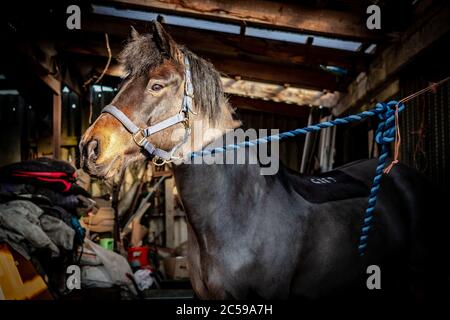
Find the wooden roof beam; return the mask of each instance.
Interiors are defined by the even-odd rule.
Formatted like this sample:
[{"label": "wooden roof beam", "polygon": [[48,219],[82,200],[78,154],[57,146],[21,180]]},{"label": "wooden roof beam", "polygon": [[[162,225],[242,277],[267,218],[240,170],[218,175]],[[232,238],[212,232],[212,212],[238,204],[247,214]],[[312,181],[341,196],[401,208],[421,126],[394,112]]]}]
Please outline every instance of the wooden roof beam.
[{"label": "wooden roof beam", "polygon": [[310,108],[307,106],[300,106],[283,103],[282,102],[266,101],[258,99],[254,99],[246,97],[236,96],[229,96],[229,101],[232,106],[238,109],[277,114],[291,117],[307,119],[309,115]]},{"label": "wooden roof beam", "polygon": [[[258,56],[278,61],[295,64],[320,64],[337,66],[352,70],[363,71],[367,66],[369,57],[362,52],[353,52],[349,51],[304,44],[300,44],[274,40],[252,37],[242,37],[239,35],[208,31],[170,25],[163,26],[179,44],[183,44],[194,51],[201,53],[220,53],[236,57],[241,54],[245,54],[251,56]],[[99,15],[92,15],[84,22],[82,32],[102,33],[106,32],[122,39],[129,37],[130,33],[130,26],[134,26],[139,32],[148,32],[148,23],[122,18],[110,17]]]},{"label": "wooden roof beam", "polygon": [[337,78],[333,74],[325,72],[319,69],[305,68],[294,65],[279,65],[253,61],[248,61],[237,58],[224,59],[219,56],[211,56],[207,57],[220,72],[231,77],[238,77],[242,79],[252,80],[285,85],[285,84],[309,89],[339,91]]},{"label": "wooden roof beam", "polygon": [[245,80],[238,80],[230,78],[221,77],[222,84],[225,92],[229,94],[257,99],[267,100],[302,106],[313,106],[317,107],[321,106],[326,107],[334,107],[339,98],[339,93],[335,92],[336,93],[316,90],[310,90],[302,88],[265,83]]},{"label": "wooden roof beam", "polygon": [[273,29],[277,28],[310,34],[362,41],[367,39],[380,40],[379,32],[368,30],[365,25],[365,18],[358,15],[342,11],[312,8],[300,5],[257,0],[230,0],[226,1],[216,0],[192,0],[188,1],[180,0],[159,0],[155,1],[139,0],[99,0],[98,3],[118,5],[123,7],[186,15],[198,18],[204,18],[229,22],[240,25],[242,21],[249,25],[260,26]]}]

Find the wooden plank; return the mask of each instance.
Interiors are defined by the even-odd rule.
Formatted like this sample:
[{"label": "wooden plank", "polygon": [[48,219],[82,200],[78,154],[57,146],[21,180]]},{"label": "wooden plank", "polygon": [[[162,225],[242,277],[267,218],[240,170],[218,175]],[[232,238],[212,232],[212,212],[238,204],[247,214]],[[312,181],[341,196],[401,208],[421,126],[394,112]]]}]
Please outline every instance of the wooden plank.
[{"label": "wooden plank", "polygon": [[[117,77],[121,78],[125,76],[125,71],[124,71],[122,66],[118,64],[112,64],[104,74],[113,77]],[[95,69],[97,73],[101,73],[103,70],[103,68],[102,67],[98,67]]]},{"label": "wooden plank", "polygon": [[311,34],[324,35],[339,38],[358,40],[372,39],[380,40],[379,32],[368,30],[365,25],[365,20],[360,15],[349,12],[314,8],[292,4],[255,0],[230,0],[226,1],[216,0],[157,0],[153,1],[141,0],[110,0],[102,1],[130,8],[138,8],[148,10],[188,15],[198,18],[206,18],[229,22],[240,25],[243,21],[247,25],[261,26],[273,29],[277,28]]},{"label": "wooden plank", "polygon": [[237,96],[229,96],[229,101],[232,106],[239,109],[250,110],[254,111],[270,113],[283,115],[291,117],[300,118],[308,118],[310,108],[306,106],[300,106],[271,101],[267,101]]},{"label": "wooden plank", "polygon": [[[236,57],[243,54],[250,56],[264,57],[275,61],[296,64],[305,64],[308,59],[308,64],[320,64],[337,66],[353,70],[364,70],[368,64],[368,58],[366,54],[331,48],[321,47],[260,38],[236,35],[218,32],[214,32],[170,25],[164,25],[165,29],[169,32],[177,43],[185,45],[193,51],[201,55],[220,54]],[[81,40],[85,43],[95,43],[85,32],[95,32],[102,41],[104,32],[119,37],[121,41],[110,41],[113,52],[121,49],[114,44],[121,44],[123,39],[129,37],[131,24],[140,32],[148,32],[148,24],[140,21],[99,15],[91,15],[83,24],[83,28],[79,38],[75,38],[76,33],[67,34],[67,38],[63,39],[62,44],[66,43],[72,46]],[[104,44],[100,45],[93,51],[105,52]],[[80,46],[80,49],[91,50],[92,45]]]},{"label": "wooden plank", "polygon": [[39,76],[42,81],[51,89],[54,95],[60,95],[61,85],[60,81],[51,75],[49,74],[45,74],[47,75],[41,75]]},{"label": "wooden plank", "polygon": [[168,178],[164,181],[165,185],[165,235],[166,247],[170,248],[174,248],[175,237],[174,236],[175,229],[174,228],[174,217],[175,213],[174,206],[175,204],[173,192],[174,182],[174,178]]},{"label": "wooden plank", "polygon": [[162,171],[154,171],[152,175],[156,178],[157,177],[163,177],[161,176],[170,177],[172,176],[172,171],[166,170]]},{"label": "wooden plank", "polygon": [[77,147],[79,143],[79,141],[78,137],[74,136],[62,136],[61,139],[61,146],[64,147]]},{"label": "wooden plank", "polygon": [[319,69],[308,68],[292,65],[291,66],[270,64],[261,61],[249,61],[241,59],[223,59],[219,56],[209,56],[209,59],[220,72],[232,77],[238,77],[245,79],[271,83],[285,84],[289,85],[298,86],[304,88],[335,91],[339,89],[337,78],[332,74]]},{"label": "wooden plank", "polygon": [[112,195],[111,206],[114,210],[114,228],[113,232],[114,246],[114,251],[119,253],[119,249],[121,240],[120,236],[119,213],[119,209],[118,211],[119,203],[119,196],[121,187],[122,187],[125,175],[125,171],[124,171],[120,174],[115,176],[114,179],[112,189]]},{"label": "wooden plank", "polygon": [[60,93],[60,74],[54,67],[54,56],[56,56],[56,52],[52,42],[39,41],[35,42],[25,41],[18,41],[11,44],[10,50],[9,54],[13,55],[14,59],[17,61],[21,61],[21,67],[27,66],[26,68],[44,82],[54,94],[59,95]]},{"label": "wooden plank", "polygon": [[436,9],[404,33],[399,42],[389,47],[376,57],[366,73],[361,74],[352,82],[348,88],[348,93],[341,98],[337,105],[333,110],[333,115],[340,115],[353,109],[361,106],[386,87],[399,72],[434,43],[445,36],[450,30],[450,6],[445,6],[436,8]]},{"label": "wooden plank", "polygon": [[60,88],[55,88],[59,94],[53,93],[53,158],[60,159],[61,151],[61,120],[62,106],[61,93],[60,95],[61,89],[61,84],[62,83],[58,82]]},{"label": "wooden plank", "polygon": [[310,90],[302,88],[265,83],[246,80],[221,77],[222,84],[225,92],[229,94],[257,99],[268,100],[303,106],[307,105],[314,106],[334,107],[338,100],[340,95],[338,92],[333,93],[320,90]]}]

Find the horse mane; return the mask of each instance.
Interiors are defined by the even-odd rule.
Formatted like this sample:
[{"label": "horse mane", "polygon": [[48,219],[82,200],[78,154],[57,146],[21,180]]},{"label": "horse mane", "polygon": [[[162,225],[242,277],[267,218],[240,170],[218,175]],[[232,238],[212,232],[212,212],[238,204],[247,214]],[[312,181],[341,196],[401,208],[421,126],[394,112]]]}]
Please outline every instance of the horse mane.
[{"label": "horse mane", "polygon": [[[225,108],[234,115],[234,112],[228,103],[224,93],[219,73],[212,64],[204,59],[199,57],[184,46],[177,45],[179,50],[189,59],[192,77],[192,81],[194,90],[194,102],[196,110],[207,119],[214,123],[218,120],[222,111],[221,108]],[[135,36],[128,41],[119,56],[119,61],[123,66],[128,77],[141,76],[164,62],[165,59],[170,59],[167,53],[161,51],[153,39],[153,34],[144,34]]]}]

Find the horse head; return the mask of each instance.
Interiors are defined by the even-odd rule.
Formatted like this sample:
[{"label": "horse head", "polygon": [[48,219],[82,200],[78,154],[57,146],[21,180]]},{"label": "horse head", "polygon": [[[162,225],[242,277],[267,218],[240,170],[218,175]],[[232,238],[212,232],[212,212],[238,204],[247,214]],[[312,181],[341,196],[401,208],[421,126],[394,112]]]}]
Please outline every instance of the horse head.
[{"label": "horse head", "polygon": [[[126,73],[119,90],[109,106],[86,131],[80,142],[81,165],[84,170],[92,175],[108,179],[113,177],[132,162],[143,161],[150,156],[156,156],[150,150],[163,150],[162,154],[172,156],[176,151],[178,158],[183,158],[193,149],[186,136],[186,128],[192,127],[192,121],[201,121],[207,124],[202,130],[210,128],[219,128],[219,133],[228,128],[233,128],[239,125],[232,117],[232,112],[223,93],[219,74],[210,63],[200,58],[182,46],[179,46],[158,22],[152,22],[152,33],[140,34],[133,28],[130,39],[119,56],[119,61]],[[169,125],[150,134],[142,128],[154,129],[155,125],[166,123],[174,117],[180,121],[170,121]],[[135,132],[124,124],[124,117],[139,130]],[[199,148],[216,137],[202,137]],[[105,112],[109,108],[114,111]],[[186,92],[189,86],[191,92]],[[183,112],[183,117],[177,115]],[[161,152],[155,154],[161,156]]]}]

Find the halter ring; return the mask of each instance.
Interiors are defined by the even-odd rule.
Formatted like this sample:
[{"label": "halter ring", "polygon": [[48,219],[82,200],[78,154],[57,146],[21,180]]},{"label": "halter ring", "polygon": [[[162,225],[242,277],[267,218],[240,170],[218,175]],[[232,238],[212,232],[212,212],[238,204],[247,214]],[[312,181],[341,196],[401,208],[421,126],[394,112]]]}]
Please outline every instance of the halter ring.
[{"label": "halter ring", "polygon": [[[142,129],[140,128],[137,132],[132,135],[134,141],[139,147],[143,147],[144,144],[146,140],[146,137],[144,133],[144,129]],[[137,135],[140,134],[141,134],[142,138],[139,140],[137,140]]]},{"label": "halter ring", "polygon": [[152,160],[153,164],[156,166],[162,166],[167,163],[172,162],[169,160],[165,160],[161,158],[157,157],[153,157]]}]

